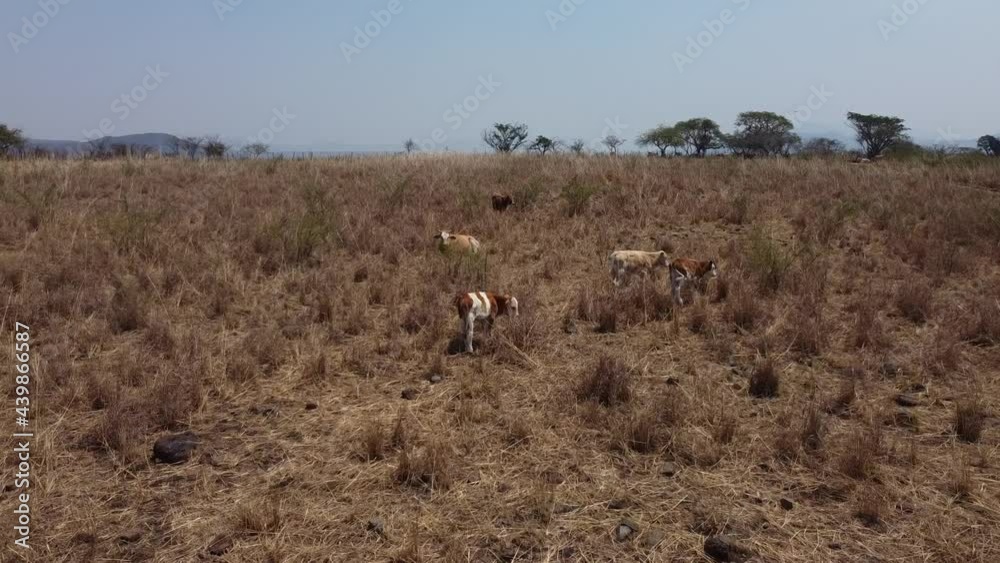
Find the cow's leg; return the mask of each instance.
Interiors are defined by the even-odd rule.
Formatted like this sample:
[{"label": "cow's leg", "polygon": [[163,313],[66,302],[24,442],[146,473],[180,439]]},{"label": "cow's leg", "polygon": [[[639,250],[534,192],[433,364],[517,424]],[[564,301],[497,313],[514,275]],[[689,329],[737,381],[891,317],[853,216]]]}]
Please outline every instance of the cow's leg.
[{"label": "cow's leg", "polygon": [[475,317],[473,313],[471,313],[466,317],[465,324],[466,350],[467,353],[472,353],[473,351],[474,327]]}]

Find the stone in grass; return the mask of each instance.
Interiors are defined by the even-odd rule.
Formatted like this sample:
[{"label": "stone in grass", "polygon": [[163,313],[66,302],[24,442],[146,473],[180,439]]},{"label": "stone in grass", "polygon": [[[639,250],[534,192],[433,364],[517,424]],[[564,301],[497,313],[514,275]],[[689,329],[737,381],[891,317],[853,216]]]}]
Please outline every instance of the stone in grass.
[{"label": "stone in grass", "polygon": [[665,535],[661,530],[649,530],[644,535],[642,541],[644,546],[649,549],[653,549],[663,542]]},{"label": "stone in grass", "polygon": [[794,507],[793,501],[787,498],[782,498],[778,501],[782,509],[788,511],[792,510]]},{"label": "stone in grass", "polygon": [[634,537],[634,535],[640,532],[640,527],[635,521],[628,518],[624,518],[615,529],[615,539],[620,542],[627,541]]},{"label": "stone in grass", "polygon": [[117,538],[120,545],[132,544],[137,542],[141,539],[143,534],[141,529],[135,528],[122,533]]},{"label": "stone in grass", "polygon": [[200,442],[199,436],[191,432],[185,432],[180,434],[175,434],[163,436],[156,440],[153,446],[153,457],[156,462],[167,464],[177,464],[185,462],[189,459]]},{"label": "stone in grass", "polygon": [[366,528],[368,532],[378,536],[385,537],[385,525],[383,519],[376,517],[372,517],[374,518],[369,519],[366,525]]},{"label": "stone in grass", "polygon": [[210,555],[218,557],[223,555],[233,548],[234,542],[232,537],[225,535],[221,535],[216,537],[215,537],[206,549],[207,553]]},{"label": "stone in grass", "polygon": [[661,466],[660,473],[662,475],[669,478],[676,476],[680,472],[680,467],[676,463],[670,462],[666,462]]},{"label": "stone in grass", "polygon": [[913,394],[907,393],[902,393],[897,395],[895,400],[898,405],[902,407],[917,407],[921,405],[921,401],[920,398]]}]

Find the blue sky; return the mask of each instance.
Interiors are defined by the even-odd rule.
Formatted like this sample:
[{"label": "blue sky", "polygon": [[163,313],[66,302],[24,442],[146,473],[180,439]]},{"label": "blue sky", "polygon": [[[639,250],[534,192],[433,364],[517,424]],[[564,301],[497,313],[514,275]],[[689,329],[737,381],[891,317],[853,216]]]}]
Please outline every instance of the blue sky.
[{"label": "blue sky", "polygon": [[945,135],[964,140],[1000,131],[1000,51],[995,46],[1000,3],[993,0],[841,0],[836,2],[759,0],[451,0],[277,1],[261,0],[4,0],[0,5],[0,71],[6,82],[0,92],[0,119],[36,138],[84,139],[84,132],[109,126],[115,135],[156,131],[181,135],[220,134],[237,142],[262,137],[276,147],[397,146],[411,136],[429,148],[466,149],[480,147],[479,132],[495,121],[522,121],[536,134],[591,141],[610,131],[630,139],[653,125],[705,114],[728,129],[740,110],[764,109],[795,116],[801,132],[844,132],[846,111],[895,114],[906,118],[916,138],[932,143]]}]

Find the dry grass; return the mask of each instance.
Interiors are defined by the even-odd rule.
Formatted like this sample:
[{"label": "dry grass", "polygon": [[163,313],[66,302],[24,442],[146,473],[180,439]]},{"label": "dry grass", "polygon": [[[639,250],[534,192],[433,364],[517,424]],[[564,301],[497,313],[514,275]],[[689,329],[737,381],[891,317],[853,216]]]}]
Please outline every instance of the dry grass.
[{"label": "dry grass", "polygon": [[960,402],[955,407],[954,425],[955,434],[963,441],[971,443],[978,442],[982,434],[985,425],[986,415],[982,402],[978,398],[974,397]]},{"label": "dry grass", "polygon": [[632,388],[634,376],[631,369],[625,365],[623,361],[608,355],[600,357],[595,367],[588,369],[582,377],[577,392],[578,399],[586,401],[592,401],[604,406],[614,406],[631,401],[633,394]]},{"label": "dry grass", "polygon": [[[737,535],[763,561],[1000,561],[998,497],[997,428],[1000,352],[999,163],[961,160],[856,166],[840,161],[459,156],[424,156],[266,162],[81,161],[0,161],[0,293],[7,307],[5,335],[14,319],[32,326],[35,421],[32,561],[693,561],[703,557],[704,533]],[[677,256],[718,257],[722,275],[689,305],[674,312],[665,275],[613,289],[605,262],[611,249],[663,247]],[[521,315],[476,328],[476,354],[453,353],[458,326],[451,298],[470,289],[510,292],[521,301]],[[150,461],[151,444],[163,433],[193,431],[202,441],[190,462],[166,467]],[[475,260],[439,257],[430,240],[441,229],[474,234],[485,251]],[[509,192],[522,204],[501,216],[488,209],[492,192]],[[627,516],[644,528],[632,541],[614,542],[613,529]],[[914,408],[894,404],[904,390],[920,399]],[[4,494],[0,509],[10,515],[15,496]],[[644,543],[656,531],[664,537],[655,548]],[[370,531],[373,517],[385,523],[381,534]],[[13,378],[5,378],[4,396],[13,397]]]},{"label": "dry grass", "polygon": [[755,365],[750,375],[749,388],[749,393],[753,396],[759,398],[772,398],[777,397],[780,391],[780,374],[771,359],[760,359]]}]

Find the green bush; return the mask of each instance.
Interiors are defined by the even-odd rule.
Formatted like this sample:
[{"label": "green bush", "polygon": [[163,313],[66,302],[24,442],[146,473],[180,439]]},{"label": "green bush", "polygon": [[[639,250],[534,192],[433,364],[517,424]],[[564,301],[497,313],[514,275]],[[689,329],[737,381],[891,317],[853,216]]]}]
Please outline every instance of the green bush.
[{"label": "green bush", "polygon": [[574,217],[583,214],[589,209],[590,201],[594,195],[600,191],[599,187],[593,185],[580,183],[575,177],[570,183],[563,187],[562,192],[562,196],[564,200],[564,205],[563,212],[569,217]]},{"label": "green bush", "polygon": [[335,207],[329,197],[328,192],[319,186],[308,185],[301,190],[305,209],[299,213],[284,216],[268,223],[261,229],[254,241],[255,250],[261,254],[267,255],[284,263],[301,264],[313,258],[316,250],[326,244],[336,233]]},{"label": "green bush", "polygon": [[752,232],[746,256],[748,267],[756,278],[760,288],[767,291],[776,291],[780,288],[785,277],[794,262],[794,257],[788,252],[784,250],[778,242],[757,228]]}]

